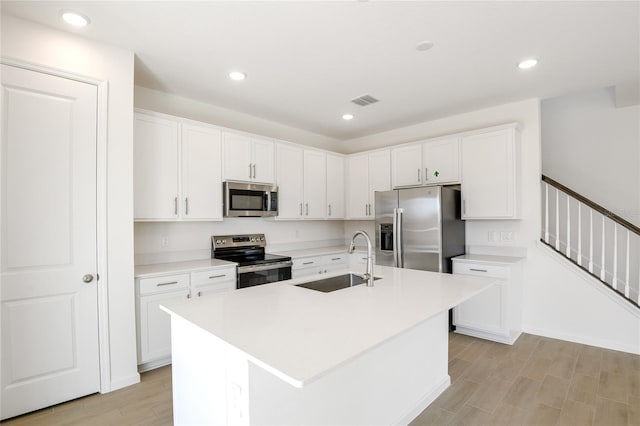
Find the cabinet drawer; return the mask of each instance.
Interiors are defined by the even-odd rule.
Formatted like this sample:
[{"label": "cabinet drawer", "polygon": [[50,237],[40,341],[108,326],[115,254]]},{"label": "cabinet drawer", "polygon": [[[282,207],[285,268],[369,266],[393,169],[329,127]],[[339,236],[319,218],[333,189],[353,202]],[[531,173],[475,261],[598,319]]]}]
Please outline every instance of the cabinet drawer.
[{"label": "cabinet drawer", "polygon": [[322,257],[316,257],[310,257],[294,259],[291,261],[293,262],[292,269],[294,270],[308,268],[318,267],[322,266]]},{"label": "cabinet drawer", "polygon": [[236,284],[235,280],[231,281],[222,282],[214,284],[210,284],[197,286],[192,289],[192,297],[201,297],[205,295],[218,293],[236,289]]},{"label": "cabinet drawer", "polygon": [[323,264],[324,266],[328,266],[340,264],[346,264],[347,260],[347,255],[346,253],[344,254],[337,254],[327,255],[323,257]]},{"label": "cabinet drawer", "polygon": [[494,278],[508,279],[510,275],[510,268],[506,266],[499,266],[482,264],[462,263],[453,261],[453,274],[460,274],[489,277]]},{"label": "cabinet drawer", "polygon": [[189,275],[185,274],[179,275],[172,275],[150,278],[139,279],[139,294],[141,295],[174,291],[179,289],[188,288],[189,284]]},{"label": "cabinet drawer", "polygon": [[230,268],[219,269],[200,271],[191,273],[191,282],[192,286],[198,286],[214,284],[227,282],[232,281],[235,283],[236,279],[236,270],[235,266]]}]

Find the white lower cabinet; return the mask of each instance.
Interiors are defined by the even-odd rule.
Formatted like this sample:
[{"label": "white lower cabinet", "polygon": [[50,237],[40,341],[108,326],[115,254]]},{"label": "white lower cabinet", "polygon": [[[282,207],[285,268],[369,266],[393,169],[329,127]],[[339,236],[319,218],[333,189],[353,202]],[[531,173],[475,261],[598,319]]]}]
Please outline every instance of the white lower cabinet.
[{"label": "white lower cabinet", "polygon": [[140,278],[136,279],[137,289],[137,323],[138,357],[139,371],[145,371],[171,363],[171,341],[170,316],[159,308],[159,305],[165,302],[178,299],[190,299],[234,289],[236,288],[236,266],[206,270],[202,270],[181,274],[169,274],[147,278]]},{"label": "white lower cabinet", "polygon": [[294,258],[292,260],[292,278],[295,278],[326,273],[348,268],[347,254],[346,253],[340,253]]},{"label": "white lower cabinet", "polygon": [[453,259],[453,274],[460,274],[496,278],[499,282],[493,286],[454,308],[453,318],[457,333],[473,336],[512,345],[522,332],[521,308],[522,302],[520,258],[515,257],[472,255],[464,255]]}]

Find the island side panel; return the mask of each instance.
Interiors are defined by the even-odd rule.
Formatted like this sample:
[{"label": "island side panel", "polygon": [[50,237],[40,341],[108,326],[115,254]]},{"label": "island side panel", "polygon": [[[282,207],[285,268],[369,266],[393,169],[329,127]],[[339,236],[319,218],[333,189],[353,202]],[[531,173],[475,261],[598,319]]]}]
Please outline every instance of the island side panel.
[{"label": "island side panel", "polygon": [[329,424],[352,425],[378,425],[407,424],[421,412],[451,384],[448,372],[448,315],[446,311],[415,327],[300,388],[295,388],[254,364],[249,363],[249,423],[253,425],[325,425]]},{"label": "island side panel", "polygon": [[228,391],[227,376],[227,357],[226,344],[202,329],[176,315],[171,315],[172,351],[172,380],[174,425],[223,425],[228,424],[227,417],[227,395]]}]

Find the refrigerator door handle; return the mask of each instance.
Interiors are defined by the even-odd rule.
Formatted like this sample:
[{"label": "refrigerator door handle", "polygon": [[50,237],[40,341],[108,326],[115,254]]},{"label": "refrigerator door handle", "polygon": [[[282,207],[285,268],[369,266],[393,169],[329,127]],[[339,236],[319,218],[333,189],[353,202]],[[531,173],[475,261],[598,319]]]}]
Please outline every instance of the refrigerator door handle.
[{"label": "refrigerator door handle", "polygon": [[397,253],[396,267],[402,268],[404,267],[403,250],[403,240],[402,236],[403,232],[403,225],[402,227],[404,208],[396,208],[396,217],[395,221],[396,225],[396,229],[394,233],[396,241],[396,250],[393,252]]},{"label": "refrigerator door handle", "polygon": [[393,208],[393,223],[392,234],[393,256],[393,266],[398,268],[398,246],[397,242],[398,234],[397,224],[398,220],[398,215],[397,208]]}]

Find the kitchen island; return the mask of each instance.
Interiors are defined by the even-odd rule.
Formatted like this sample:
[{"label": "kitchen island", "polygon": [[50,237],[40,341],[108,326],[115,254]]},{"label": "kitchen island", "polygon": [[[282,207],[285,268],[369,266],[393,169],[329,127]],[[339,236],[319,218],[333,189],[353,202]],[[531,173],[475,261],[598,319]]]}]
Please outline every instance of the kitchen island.
[{"label": "kitchen island", "polygon": [[374,275],[381,278],[371,287],[360,285],[328,293],[294,286],[317,278],[307,277],[213,295],[196,300],[168,303],[161,308],[171,314],[172,338],[174,420],[176,425],[199,424],[341,424],[407,424],[449,386],[448,363],[448,310],[493,285],[492,279],[375,266]]}]

